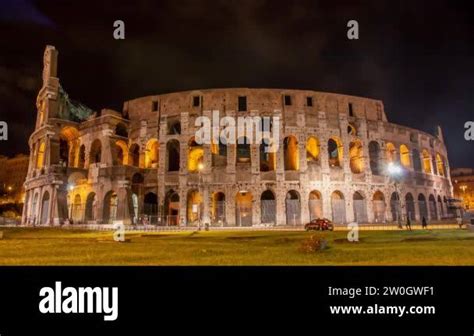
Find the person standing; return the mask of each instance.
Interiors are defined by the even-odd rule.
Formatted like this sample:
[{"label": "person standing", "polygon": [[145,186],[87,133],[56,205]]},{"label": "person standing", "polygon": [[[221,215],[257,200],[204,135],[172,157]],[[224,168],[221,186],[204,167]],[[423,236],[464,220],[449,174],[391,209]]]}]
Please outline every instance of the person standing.
[{"label": "person standing", "polygon": [[427,222],[425,216],[423,216],[422,219],[422,228],[425,229],[427,228]]},{"label": "person standing", "polygon": [[411,228],[411,221],[409,217],[410,216],[407,216],[407,220],[406,225],[407,230],[411,230],[409,231],[413,230]]}]

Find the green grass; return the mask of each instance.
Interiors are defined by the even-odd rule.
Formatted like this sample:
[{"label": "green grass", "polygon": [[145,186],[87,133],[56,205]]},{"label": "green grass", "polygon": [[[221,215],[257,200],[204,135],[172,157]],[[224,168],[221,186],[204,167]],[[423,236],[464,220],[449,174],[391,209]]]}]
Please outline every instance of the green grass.
[{"label": "green grass", "polygon": [[341,231],[317,233],[327,238],[329,248],[323,251],[309,254],[301,252],[299,248],[303,241],[314,234],[301,231],[227,231],[160,233],[139,232],[127,233],[128,243],[118,243],[113,241],[111,232],[103,232],[38,228],[34,229],[18,228],[1,229],[5,236],[0,242],[0,265],[474,265],[474,234],[465,230],[374,231],[360,231],[360,243],[350,243],[345,239],[346,233]]}]

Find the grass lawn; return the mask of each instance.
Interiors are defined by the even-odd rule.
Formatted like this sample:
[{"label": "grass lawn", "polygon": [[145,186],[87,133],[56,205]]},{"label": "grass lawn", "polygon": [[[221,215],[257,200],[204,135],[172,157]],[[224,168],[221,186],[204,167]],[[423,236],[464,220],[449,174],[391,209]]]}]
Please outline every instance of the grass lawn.
[{"label": "grass lawn", "polygon": [[[3,228],[4,237],[0,242],[0,265],[474,265],[474,233],[464,230],[372,231],[361,231],[359,243],[348,243],[345,232],[308,233],[301,231],[221,231],[199,232],[163,232],[157,233],[139,232],[127,233],[128,243],[118,243],[113,240],[111,232],[82,231],[47,228]],[[315,234],[323,236],[328,240],[328,249],[314,253],[302,253],[299,248],[303,241]]]}]

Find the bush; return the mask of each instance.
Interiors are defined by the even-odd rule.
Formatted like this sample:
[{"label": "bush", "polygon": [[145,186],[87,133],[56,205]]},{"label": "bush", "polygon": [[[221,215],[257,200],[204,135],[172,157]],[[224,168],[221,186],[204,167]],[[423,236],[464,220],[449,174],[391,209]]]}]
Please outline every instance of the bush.
[{"label": "bush", "polygon": [[299,249],[301,252],[308,253],[313,253],[318,252],[324,250],[328,248],[328,243],[326,239],[320,236],[316,235],[311,235],[311,236],[303,241]]}]

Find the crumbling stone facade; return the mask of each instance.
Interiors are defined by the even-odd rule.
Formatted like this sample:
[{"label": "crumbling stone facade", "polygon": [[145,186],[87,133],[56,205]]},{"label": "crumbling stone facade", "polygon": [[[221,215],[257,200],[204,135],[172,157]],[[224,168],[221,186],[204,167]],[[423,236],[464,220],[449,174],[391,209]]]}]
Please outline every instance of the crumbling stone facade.
[{"label": "crumbling stone facade", "polygon": [[[446,200],[453,196],[447,154],[440,128],[436,136],[388,122],[382,101],[372,99],[306,90],[234,88],[197,90],[144,97],[124,102],[122,113],[107,109],[80,118],[66,102],[57,75],[57,49],[48,45],[44,58],[43,86],[37,97],[38,116],[35,130],[29,141],[31,151],[29,169],[25,187],[27,192],[23,220],[27,224],[58,225],[66,222],[81,223],[110,223],[121,220],[127,224],[148,223],[163,225],[187,225],[206,224],[224,226],[277,225],[299,225],[318,217],[327,217],[338,223],[347,223],[355,220],[361,223],[386,223],[407,219],[420,220],[423,216],[432,222],[447,216]],[[267,116],[279,119],[279,150],[274,153],[264,153],[260,144],[200,144],[196,142],[196,119],[201,116],[212,118],[213,111],[219,111],[221,117]],[[400,175],[396,177],[387,173],[389,164],[403,166]]]}]

